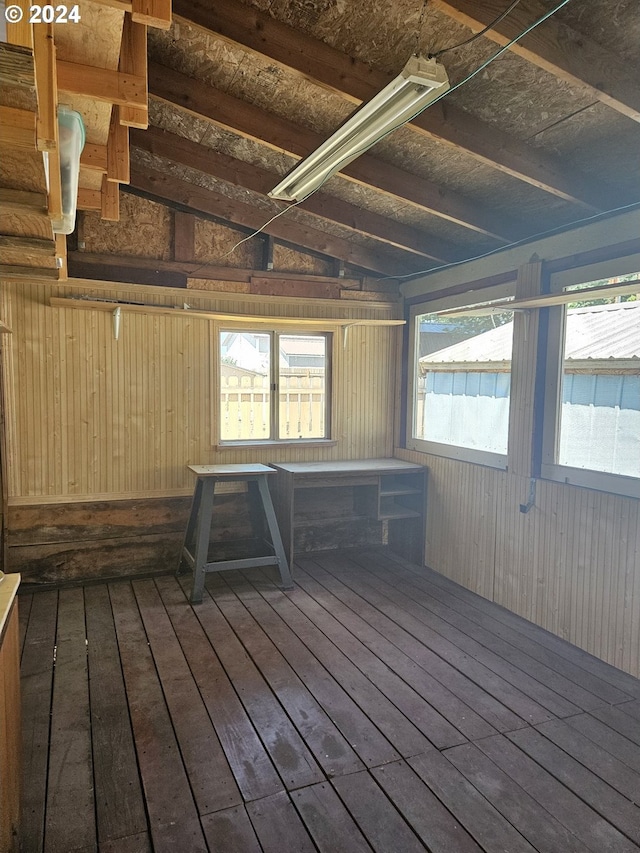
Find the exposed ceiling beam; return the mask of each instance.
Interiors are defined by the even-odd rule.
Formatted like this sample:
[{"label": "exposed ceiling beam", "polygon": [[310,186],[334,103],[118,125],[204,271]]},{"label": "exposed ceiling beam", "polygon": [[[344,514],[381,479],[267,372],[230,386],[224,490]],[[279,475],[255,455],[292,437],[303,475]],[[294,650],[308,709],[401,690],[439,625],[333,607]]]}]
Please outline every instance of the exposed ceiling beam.
[{"label": "exposed ceiling beam", "polygon": [[[341,95],[356,104],[369,99],[389,82],[393,75],[388,75],[274,19],[266,13],[233,0],[220,0],[209,6],[201,0],[174,0],[174,13],[179,19],[212,32],[227,41],[267,57],[281,66]],[[555,158],[544,153],[475,118],[446,99],[423,112],[409,127],[423,135],[463,150],[484,164],[563,199],[583,204],[595,210],[609,209],[621,203],[620,199]]]},{"label": "exposed ceiling beam", "polygon": [[[279,178],[277,174],[211,149],[185,138],[154,127],[150,127],[146,132],[131,131],[131,144],[139,148],[187,167],[196,169],[224,181],[264,195],[275,185]],[[438,262],[450,262],[461,259],[461,253],[454,245],[438,238],[433,238],[419,230],[321,193],[316,193],[300,205],[301,209],[354,230],[361,234]]]},{"label": "exposed ceiling beam", "polygon": [[[202,82],[155,63],[149,63],[149,90],[152,95],[241,136],[295,156],[302,157],[317,147],[323,140],[322,136],[246,102],[222,92]],[[394,198],[502,243],[523,238],[530,232],[522,225],[488,213],[486,209],[440,186],[369,155],[364,154],[340,171],[341,176],[362,185],[369,186]]]},{"label": "exposed ceiling beam", "polygon": [[[221,194],[151,169],[141,169],[137,167],[131,170],[131,186],[166,202],[180,205],[195,211],[199,211],[244,228],[253,229],[261,228],[269,217],[268,212],[255,206],[231,199]],[[343,260],[351,265],[392,276],[410,272],[421,265],[414,260],[406,265],[397,262],[382,253],[374,252],[350,241],[289,220],[284,216],[267,225],[261,232],[314,252]]]},{"label": "exposed ceiling beam", "polygon": [[[637,82],[640,78],[640,68],[635,69],[627,62],[599,45],[583,33],[574,30],[553,16],[511,47],[511,51],[563,81],[587,87],[594,98],[635,121],[640,121],[640,90]],[[450,17],[477,32],[493,21],[504,9],[504,0],[433,0],[433,5]],[[500,45],[504,45],[549,11],[549,7],[536,0],[523,0],[495,28],[488,31],[485,37]]]}]

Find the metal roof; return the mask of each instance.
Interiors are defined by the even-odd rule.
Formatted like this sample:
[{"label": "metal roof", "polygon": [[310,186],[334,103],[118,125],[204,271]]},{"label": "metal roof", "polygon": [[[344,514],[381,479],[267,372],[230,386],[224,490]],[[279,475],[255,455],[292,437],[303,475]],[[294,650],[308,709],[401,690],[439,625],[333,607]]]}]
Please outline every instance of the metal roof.
[{"label": "metal roof", "polygon": [[[640,359],[640,301],[632,301],[574,308],[567,311],[567,332],[565,352],[565,360],[595,360]],[[423,357],[419,360],[422,365],[450,363],[502,362],[511,360],[513,322],[505,324]]]}]

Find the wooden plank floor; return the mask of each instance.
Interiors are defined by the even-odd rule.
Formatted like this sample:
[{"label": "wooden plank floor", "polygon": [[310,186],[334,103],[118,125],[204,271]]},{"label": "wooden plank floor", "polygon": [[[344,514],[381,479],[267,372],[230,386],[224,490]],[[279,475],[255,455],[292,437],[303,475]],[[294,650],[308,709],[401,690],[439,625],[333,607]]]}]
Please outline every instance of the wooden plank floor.
[{"label": "wooden plank floor", "polygon": [[297,561],[295,590],[281,593],[265,570],[209,576],[204,602],[192,608],[185,594],[189,582],[167,577],[39,592],[21,597],[24,751],[23,853],[125,853],[209,851],[213,853],[337,853],[430,851],[434,853],[629,853],[640,850],[640,682],[430,571],[418,569],[381,549],[309,554]]}]

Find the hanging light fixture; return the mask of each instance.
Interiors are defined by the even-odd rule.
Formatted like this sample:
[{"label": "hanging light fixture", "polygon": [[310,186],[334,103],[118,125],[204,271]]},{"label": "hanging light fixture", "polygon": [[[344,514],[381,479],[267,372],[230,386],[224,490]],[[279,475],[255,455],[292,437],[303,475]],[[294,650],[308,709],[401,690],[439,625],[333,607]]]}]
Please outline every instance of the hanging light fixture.
[{"label": "hanging light fixture", "polygon": [[386,135],[414,118],[442,93],[450,88],[445,67],[435,59],[413,55],[409,60],[399,75],[370,100],[359,108],[323,143],[312,153],[298,163],[268,195],[272,198],[295,202],[301,201],[322,186],[327,179],[358,157]]}]

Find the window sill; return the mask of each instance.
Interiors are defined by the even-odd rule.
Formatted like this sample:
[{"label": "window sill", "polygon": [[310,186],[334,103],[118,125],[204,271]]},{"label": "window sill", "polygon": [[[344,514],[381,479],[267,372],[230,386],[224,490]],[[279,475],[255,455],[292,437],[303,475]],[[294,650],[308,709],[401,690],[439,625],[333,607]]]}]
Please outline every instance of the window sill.
[{"label": "window sill", "polygon": [[557,464],[542,464],[541,474],[543,479],[550,480],[580,488],[601,491],[625,497],[640,499],[640,479],[633,477],[615,474],[588,469],[574,468]]},{"label": "window sill", "polygon": [[446,444],[419,439],[411,438],[406,443],[407,449],[428,454],[434,455],[483,466],[507,470],[507,455],[481,450]]},{"label": "window sill", "polygon": [[248,449],[257,448],[307,447],[332,447],[338,445],[338,441],[329,439],[286,439],[288,440],[240,441],[226,441],[215,445],[214,449],[218,451],[223,451],[227,449],[235,449],[244,448]]}]

